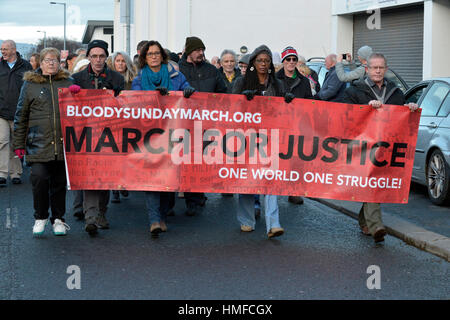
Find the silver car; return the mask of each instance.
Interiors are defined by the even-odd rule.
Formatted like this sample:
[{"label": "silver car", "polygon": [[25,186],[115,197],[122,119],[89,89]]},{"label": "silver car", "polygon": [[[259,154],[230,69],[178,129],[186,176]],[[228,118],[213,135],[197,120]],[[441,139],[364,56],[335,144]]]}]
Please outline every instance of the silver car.
[{"label": "silver car", "polygon": [[427,186],[428,192],[430,199],[434,204],[441,205],[446,205],[450,204],[450,92],[450,78],[434,78],[434,79],[422,81],[412,87],[405,93],[406,101],[418,103],[422,110],[416,147],[414,163],[412,174],[412,180],[421,184]]}]

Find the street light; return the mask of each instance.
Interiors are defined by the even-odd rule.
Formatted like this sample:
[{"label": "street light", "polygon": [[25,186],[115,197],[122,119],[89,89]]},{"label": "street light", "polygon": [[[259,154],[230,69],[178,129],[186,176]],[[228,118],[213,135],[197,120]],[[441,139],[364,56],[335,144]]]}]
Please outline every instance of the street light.
[{"label": "street light", "polygon": [[50,2],[50,4],[59,4],[64,6],[64,50],[66,50],[66,3],[64,2]]},{"label": "street light", "polygon": [[44,43],[43,44],[45,49],[47,47],[46,42],[46,31],[41,31],[39,30],[36,32],[40,32],[44,33]]}]

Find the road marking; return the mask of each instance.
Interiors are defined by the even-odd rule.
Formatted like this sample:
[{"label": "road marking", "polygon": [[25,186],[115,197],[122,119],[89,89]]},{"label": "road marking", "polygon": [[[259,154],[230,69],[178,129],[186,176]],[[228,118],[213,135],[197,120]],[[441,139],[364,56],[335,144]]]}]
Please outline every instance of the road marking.
[{"label": "road marking", "polygon": [[[16,228],[18,223],[18,209],[16,208],[6,208],[6,229],[9,229]],[[11,213],[12,210],[12,215]]]}]

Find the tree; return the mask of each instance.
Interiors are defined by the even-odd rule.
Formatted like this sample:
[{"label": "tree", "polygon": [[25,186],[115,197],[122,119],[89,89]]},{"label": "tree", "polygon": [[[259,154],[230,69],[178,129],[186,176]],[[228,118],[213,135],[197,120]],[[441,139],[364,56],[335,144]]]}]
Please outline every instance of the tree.
[{"label": "tree", "polygon": [[[62,38],[54,37],[50,37],[46,39],[46,46],[49,47],[53,47],[58,49],[59,50],[63,50],[64,46],[64,39]],[[84,46],[79,42],[75,41],[66,39],[66,50],[69,50],[69,54]],[[44,43],[43,39],[40,39],[37,44],[36,47],[36,51],[39,52],[44,48]]]}]

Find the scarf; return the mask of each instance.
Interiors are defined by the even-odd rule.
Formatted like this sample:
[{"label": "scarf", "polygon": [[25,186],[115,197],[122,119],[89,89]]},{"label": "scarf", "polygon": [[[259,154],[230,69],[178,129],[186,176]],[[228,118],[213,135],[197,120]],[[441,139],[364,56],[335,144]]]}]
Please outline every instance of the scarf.
[{"label": "scarf", "polygon": [[162,64],[159,72],[153,72],[147,65],[143,68],[141,80],[143,90],[155,90],[156,87],[166,87],[169,91],[173,89],[172,88],[169,74],[167,64]]},{"label": "scarf", "polygon": [[[101,89],[105,88],[109,89],[113,89],[106,80],[106,72],[107,68],[106,67],[106,63],[104,69],[102,70],[98,76],[93,71],[91,67],[91,63],[88,66],[88,71],[92,85],[97,89]],[[97,81],[97,86],[96,84]]]}]

